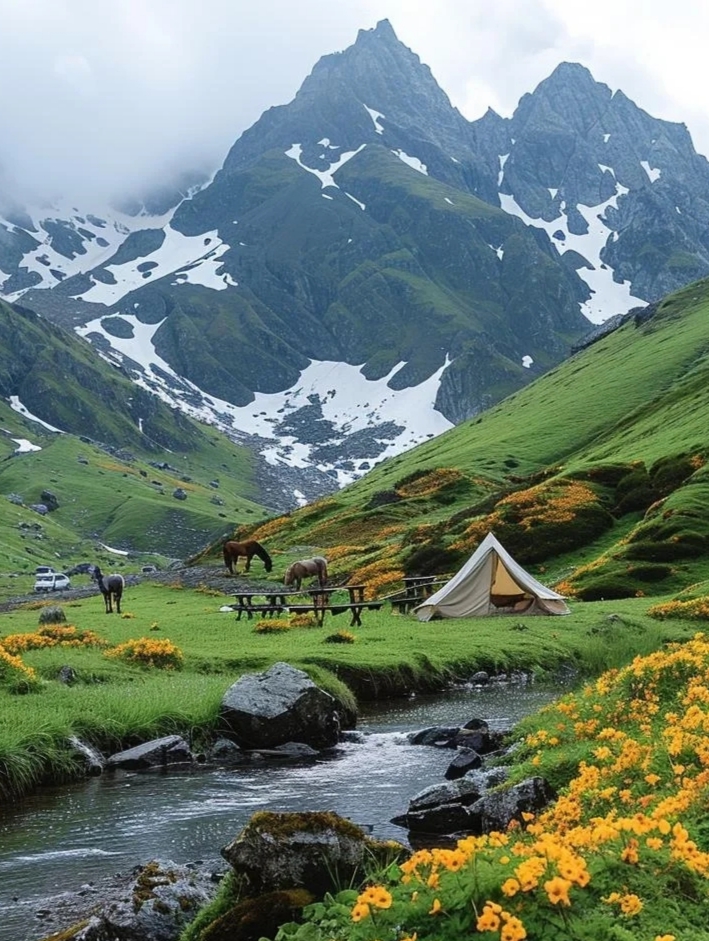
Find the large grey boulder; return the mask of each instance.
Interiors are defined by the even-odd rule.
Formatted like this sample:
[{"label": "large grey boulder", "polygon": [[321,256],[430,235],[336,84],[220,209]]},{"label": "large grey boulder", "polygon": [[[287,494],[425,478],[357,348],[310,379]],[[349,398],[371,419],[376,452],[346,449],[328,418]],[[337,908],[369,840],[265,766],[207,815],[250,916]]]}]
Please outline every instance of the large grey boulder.
[{"label": "large grey boulder", "polygon": [[218,886],[212,873],[197,870],[190,866],[179,866],[169,862],[154,862],[143,867],[123,899],[111,902],[97,915],[90,918],[87,925],[74,936],[75,941],[177,941],[199,910],[213,899]]},{"label": "large grey boulder", "polygon": [[318,898],[340,886],[352,884],[364,875],[363,866],[371,862],[377,846],[360,827],[334,813],[322,812],[284,813],[261,812],[254,815],[238,836],[221,850],[222,855],[246,883],[246,894],[253,897],[263,893],[296,887],[306,888]]},{"label": "large grey boulder", "polygon": [[336,701],[331,695],[317,686],[306,673],[280,661],[263,673],[244,675],[224,694],[220,711],[221,724],[243,749],[271,748],[291,742],[301,742],[318,749],[334,746],[338,740],[340,728],[340,718]]},{"label": "large grey boulder", "polygon": [[411,799],[406,814],[394,818],[392,822],[415,832],[442,834],[449,834],[468,831],[471,827],[470,806],[478,801],[484,792],[483,782],[461,778],[461,779],[431,786],[420,792]]},{"label": "large grey boulder", "polygon": [[444,775],[447,780],[454,780],[463,777],[469,770],[479,769],[482,765],[483,760],[479,754],[472,748],[459,747],[456,755],[449,765]]},{"label": "large grey boulder", "polygon": [[111,755],[106,761],[106,768],[110,769],[121,768],[127,770],[143,770],[165,766],[171,764],[190,762],[194,759],[186,741],[180,735],[170,735],[144,743],[127,750]]},{"label": "large grey boulder", "polygon": [[488,833],[492,831],[505,831],[513,820],[523,822],[522,813],[536,813],[543,809],[557,797],[555,791],[543,777],[534,777],[525,780],[509,788],[489,791],[482,796],[470,809],[471,816],[474,820],[474,833]]}]

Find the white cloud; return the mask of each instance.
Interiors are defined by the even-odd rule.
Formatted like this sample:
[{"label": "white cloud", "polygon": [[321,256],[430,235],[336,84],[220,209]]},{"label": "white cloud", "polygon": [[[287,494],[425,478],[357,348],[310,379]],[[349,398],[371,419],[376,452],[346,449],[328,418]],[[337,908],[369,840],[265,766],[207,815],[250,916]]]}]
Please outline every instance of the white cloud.
[{"label": "white cloud", "polygon": [[683,0],[681,8],[650,0],[640,9],[634,0],[531,0],[526,4],[511,0],[482,5],[463,0],[353,0],[343,5],[327,0],[261,0],[257,5],[231,0],[213,0],[207,5],[175,0],[0,0],[0,114],[6,131],[0,144],[0,163],[7,175],[25,185],[40,182],[55,189],[135,186],[147,177],[158,181],[171,169],[220,163],[234,140],[269,107],[289,101],[320,56],[345,48],[355,40],[358,28],[369,28],[388,16],[402,41],[420,55],[456,106],[471,120],[490,107],[510,115],[521,95],[532,90],[561,61],[580,61],[612,89],[622,88],[636,103],[655,116],[687,123],[700,152],[709,153],[709,123],[704,100],[708,69],[704,46],[709,30],[709,7],[700,0]]}]

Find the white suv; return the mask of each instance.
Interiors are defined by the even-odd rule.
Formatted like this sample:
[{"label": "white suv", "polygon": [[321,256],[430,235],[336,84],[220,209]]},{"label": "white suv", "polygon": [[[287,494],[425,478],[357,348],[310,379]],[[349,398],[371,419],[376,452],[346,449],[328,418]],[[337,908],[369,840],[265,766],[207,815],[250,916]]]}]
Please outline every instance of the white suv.
[{"label": "white suv", "polygon": [[69,588],[71,584],[67,575],[62,573],[46,574],[38,575],[35,582],[34,587],[34,592],[45,592],[63,590]]}]

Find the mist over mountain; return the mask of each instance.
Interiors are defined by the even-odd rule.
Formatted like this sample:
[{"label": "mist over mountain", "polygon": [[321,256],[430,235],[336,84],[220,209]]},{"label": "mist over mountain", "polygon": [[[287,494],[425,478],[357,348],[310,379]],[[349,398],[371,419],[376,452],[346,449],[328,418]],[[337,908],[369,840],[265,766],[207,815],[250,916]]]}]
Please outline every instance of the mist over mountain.
[{"label": "mist over mountain", "polygon": [[343,52],[322,57],[289,104],[270,108],[235,142],[214,178],[195,172],[118,205],[35,207],[15,204],[0,182],[0,294],[78,332],[141,386],[190,414],[216,423],[238,440],[251,443],[273,466],[311,479],[294,488],[307,498],[314,468],[340,484],[361,475],[377,461],[431,437],[484,409],[555,365],[597,324],[647,304],[709,272],[709,163],[696,153],[686,127],[650,117],[620,91],[613,93],[580,64],[563,63],[521,101],[509,120],[491,111],[470,123],[452,105],[426,65],[400,41],[386,19]]}]

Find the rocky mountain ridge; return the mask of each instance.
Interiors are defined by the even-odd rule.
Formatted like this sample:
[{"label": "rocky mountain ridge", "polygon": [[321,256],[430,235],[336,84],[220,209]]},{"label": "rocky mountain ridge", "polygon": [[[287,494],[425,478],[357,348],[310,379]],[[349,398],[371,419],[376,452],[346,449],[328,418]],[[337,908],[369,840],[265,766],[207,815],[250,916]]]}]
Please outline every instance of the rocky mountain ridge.
[{"label": "rocky mountain ridge", "polygon": [[[472,123],[457,112],[420,58],[400,43],[387,20],[360,32],[353,47],[320,60],[291,103],[270,109],[236,141],[211,183],[159,204],[163,215],[101,216],[80,213],[41,221],[17,210],[0,222],[0,268],[7,274],[0,292],[76,330],[139,385],[194,416],[214,422],[240,441],[252,441],[274,469],[312,468],[342,484],[364,473],[374,463],[438,433],[485,408],[561,361],[596,323],[653,300],[709,271],[708,161],[695,153],[686,127],[652,118],[621,93],[595,81],[584,66],[564,62],[505,119],[491,111]],[[293,498],[308,499],[307,484]]]}]

